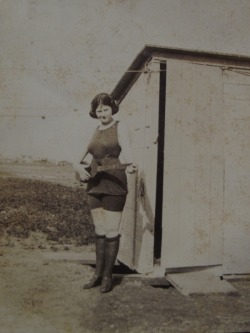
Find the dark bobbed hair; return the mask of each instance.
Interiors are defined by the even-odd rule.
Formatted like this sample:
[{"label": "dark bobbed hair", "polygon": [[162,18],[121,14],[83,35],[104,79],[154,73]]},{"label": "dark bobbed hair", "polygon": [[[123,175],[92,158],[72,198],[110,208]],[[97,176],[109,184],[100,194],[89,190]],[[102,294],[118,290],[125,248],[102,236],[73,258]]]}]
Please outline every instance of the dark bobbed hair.
[{"label": "dark bobbed hair", "polygon": [[96,114],[96,110],[99,105],[106,105],[111,107],[113,115],[117,113],[119,110],[119,105],[117,105],[115,101],[112,97],[112,96],[106,93],[101,93],[97,95],[96,95],[92,101],[91,104],[91,109],[89,113],[92,118],[97,118]]}]

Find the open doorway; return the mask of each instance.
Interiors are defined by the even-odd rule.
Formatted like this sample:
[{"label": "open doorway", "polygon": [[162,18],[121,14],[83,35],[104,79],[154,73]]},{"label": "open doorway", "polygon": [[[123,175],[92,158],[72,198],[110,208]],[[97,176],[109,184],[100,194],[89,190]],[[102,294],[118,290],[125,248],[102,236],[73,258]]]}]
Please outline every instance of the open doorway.
[{"label": "open doorway", "polygon": [[166,61],[160,63],[159,89],[159,108],[158,139],[158,143],[157,166],[156,194],[155,217],[154,244],[154,259],[161,259],[162,232],[162,216],[163,194],[163,185],[164,163],[164,149],[165,127],[165,117],[166,95],[166,88],[167,66]]}]

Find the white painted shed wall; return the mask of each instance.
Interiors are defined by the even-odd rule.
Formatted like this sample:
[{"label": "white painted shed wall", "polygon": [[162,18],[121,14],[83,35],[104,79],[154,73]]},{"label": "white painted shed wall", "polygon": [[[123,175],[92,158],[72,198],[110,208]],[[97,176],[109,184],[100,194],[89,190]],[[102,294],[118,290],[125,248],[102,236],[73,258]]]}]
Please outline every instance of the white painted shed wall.
[{"label": "white painted shed wall", "polygon": [[185,61],[167,60],[166,124],[164,172],[163,217],[162,226],[163,230],[162,249],[162,265],[166,268],[215,265],[222,264],[223,200],[223,174],[224,170],[223,147],[223,115],[222,72],[220,68],[195,64]]},{"label": "white painted shed wall", "polygon": [[242,274],[250,272],[250,212],[249,208],[250,198],[250,126],[250,80],[249,69],[232,69],[228,71],[225,67],[191,63],[187,61],[167,60],[166,128],[165,143],[163,218],[162,225],[163,229],[161,266],[167,269],[172,268],[220,265],[220,274]]},{"label": "white painted shed wall", "polygon": [[[161,267],[161,275],[165,270],[192,267],[216,267],[215,274],[241,274],[250,272],[250,212],[249,208],[250,196],[250,122],[250,68],[232,68],[222,65],[183,60],[153,59],[149,66],[152,72],[142,73],[122,103],[126,111],[120,113],[120,117],[130,124],[132,145],[135,153],[135,160],[138,165],[138,177],[137,186],[132,193],[137,199],[135,209],[127,218],[131,218],[128,222],[129,242],[133,236],[133,251],[129,251],[131,267],[142,273],[150,273],[154,259],[153,254],[154,239],[153,234],[155,213],[154,209],[157,198],[155,179],[156,174],[158,125],[159,99],[159,60],[167,63],[165,126],[164,170]],[[142,179],[145,192],[141,195],[140,183]]]},{"label": "white painted shed wall", "polygon": [[135,199],[135,211],[127,209],[127,203],[123,214],[124,230],[121,241],[122,247],[118,256],[122,261],[130,267],[141,273],[148,273],[154,271],[154,227],[156,196],[157,154],[158,120],[159,100],[159,62],[150,65],[152,72],[142,74],[132,87],[128,94],[121,104],[122,110],[117,117],[128,124],[130,131],[132,148],[135,162],[138,166],[137,181],[136,187],[129,196],[127,202],[131,197]]},{"label": "white painted shed wall", "polygon": [[225,156],[225,183],[224,206],[223,260],[223,271],[225,274],[230,273],[250,273],[250,71],[238,70],[233,71],[224,71],[223,76],[225,132],[225,146],[224,150]]}]

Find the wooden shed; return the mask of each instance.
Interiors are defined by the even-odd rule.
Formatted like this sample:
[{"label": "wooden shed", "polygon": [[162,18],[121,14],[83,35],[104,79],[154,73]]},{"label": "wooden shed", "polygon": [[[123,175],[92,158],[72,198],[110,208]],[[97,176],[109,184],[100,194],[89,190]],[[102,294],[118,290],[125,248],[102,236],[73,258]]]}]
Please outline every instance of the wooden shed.
[{"label": "wooden shed", "polygon": [[210,269],[217,275],[250,273],[250,57],[150,46],[145,46],[132,63],[112,92],[113,97],[121,104],[120,119],[124,119],[130,128],[132,145],[139,173],[130,179],[130,192],[127,202],[122,224],[123,234],[118,258],[130,267],[141,273],[157,272],[163,275],[170,272],[191,271],[201,267]]}]

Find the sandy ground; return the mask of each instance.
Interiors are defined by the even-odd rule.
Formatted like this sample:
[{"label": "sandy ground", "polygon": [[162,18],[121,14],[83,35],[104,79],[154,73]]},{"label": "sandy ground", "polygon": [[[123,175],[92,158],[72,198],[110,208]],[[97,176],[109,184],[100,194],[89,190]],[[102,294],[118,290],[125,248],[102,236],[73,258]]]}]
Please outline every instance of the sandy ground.
[{"label": "sandy ground", "polygon": [[121,333],[188,332],[192,333],[209,332],[250,332],[250,280],[244,280],[231,282],[239,290],[239,295],[227,295],[195,296],[189,297],[181,296],[174,287],[154,287],[144,284],[141,280],[129,279],[116,279],[113,291],[106,294],[101,294],[98,288],[87,290],[82,290],[82,285],[88,281],[94,270],[92,266],[82,264],[78,261],[59,261],[46,259],[46,253],[56,253],[60,252],[85,254],[94,252],[93,244],[78,246],[71,245],[66,247],[62,244],[47,239],[43,233],[34,231],[30,233],[29,237],[24,239],[11,236],[6,233],[0,234],[0,333],[71,333],[116,332]]},{"label": "sandy ground", "polygon": [[[93,267],[76,262],[62,261],[49,261],[44,259],[44,255],[53,244],[48,244],[41,233],[32,233],[29,239],[21,240],[11,237],[1,237],[0,244],[0,297],[0,316],[1,320],[0,333],[58,333],[121,332],[147,333],[160,332],[250,332],[250,281],[240,281],[232,283],[240,292],[240,296],[199,296],[185,297],[180,295],[174,287],[164,288],[156,288],[145,285],[139,281],[126,279],[117,281],[112,292],[102,295],[97,288],[90,290],[83,290],[82,286],[93,273]],[[74,252],[85,253],[92,250],[91,245],[69,249]],[[61,250],[59,245],[54,244],[55,249]]]}]

